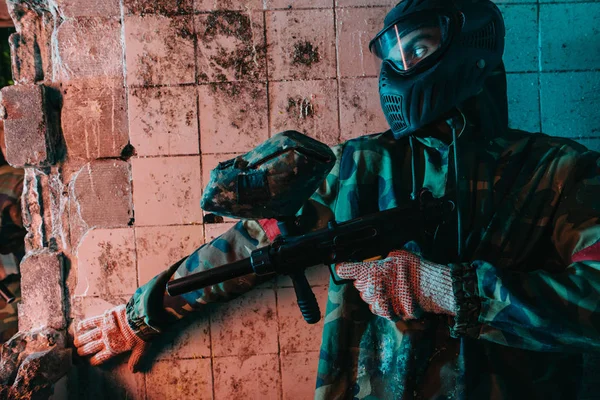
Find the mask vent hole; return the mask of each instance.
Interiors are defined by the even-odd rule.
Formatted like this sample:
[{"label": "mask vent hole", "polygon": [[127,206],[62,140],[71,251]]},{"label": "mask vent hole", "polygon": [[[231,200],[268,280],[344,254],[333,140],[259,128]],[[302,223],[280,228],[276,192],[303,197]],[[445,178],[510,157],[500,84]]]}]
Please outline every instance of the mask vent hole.
[{"label": "mask vent hole", "polygon": [[384,95],[383,98],[384,111],[388,118],[388,122],[390,123],[391,127],[394,132],[398,132],[404,130],[407,126],[404,118],[402,112],[402,96]]},{"label": "mask vent hole", "polygon": [[496,27],[494,22],[492,21],[485,26],[479,30],[467,36],[462,38],[461,44],[466,47],[478,48],[488,50],[494,50],[496,47]]}]

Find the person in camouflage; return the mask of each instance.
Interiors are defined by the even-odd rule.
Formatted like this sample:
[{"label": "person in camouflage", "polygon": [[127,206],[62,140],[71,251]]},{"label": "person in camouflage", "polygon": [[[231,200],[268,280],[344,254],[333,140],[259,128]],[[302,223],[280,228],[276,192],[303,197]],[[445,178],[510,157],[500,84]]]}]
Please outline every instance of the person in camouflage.
[{"label": "person in camouflage", "polygon": [[[340,276],[355,279],[354,285],[330,282],[315,395],[316,399],[453,399],[578,398],[585,372],[584,355],[600,348],[600,155],[570,140],[508,129],[506,79],[502,61],[504,27],[501,15],[491,1],[404,0],[385,18],[383,31],[372,41],[371,51],[381,59],[380,95],[391,130],[350,140],[333,148],[338,162],[304,208],[319,211],[315,229],[334,219],[339,222],[406,204],[417,198],[421,188],[456,204],[457,214],[428,241],[413,243],[381,260],[339,265],[336,269]],[[179,296],[165,296],[167,281],[247,257],[252,250],[270,244],[277,232],[271,221],[241,220],[233,228],[139,288],[127,304],[83,323],[74,340],[80,355],[91,355],[95,365],[121,352],[133,350],[130,365],[133,369],[148,343],[177,320],[203,309],[206,303],[225,301],[246,292],[259,282],[255,275],[236,279]],[[407,50],[406,43],[414,43],[418,36],[420,45]],[[420,229],[412,226],[397,229]]]}]

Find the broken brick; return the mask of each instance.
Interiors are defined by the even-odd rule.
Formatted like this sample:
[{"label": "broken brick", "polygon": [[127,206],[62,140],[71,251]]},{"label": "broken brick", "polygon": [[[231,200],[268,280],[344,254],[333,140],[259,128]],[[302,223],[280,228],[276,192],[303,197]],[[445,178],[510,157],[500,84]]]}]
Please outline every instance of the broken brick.
[{"label": "broken brick", "polygon": [[19,306],[19,330],[24,331],[44,326],[60,330],[66,327],[63,284],[63,256],[59,253],[53,253],[47,250],[27,254],[20,264],[21,280],[21,293],[23,301]]},{"label": "broken brick", "polygon": [[56,113],[52,108],[56,105],[50,99],[50,94],[47,88],[41,85],[16,85],[3,88],[1,92],[2,97],[0,101],[0,117],[4,117],[4,131],[7,150],[6,158],[9,163],[15,167],[34,166],[49,166],[55,161],[55,145],[58,141],[57,137],[59,129],[55,125],[57,121],[52,116]]}]

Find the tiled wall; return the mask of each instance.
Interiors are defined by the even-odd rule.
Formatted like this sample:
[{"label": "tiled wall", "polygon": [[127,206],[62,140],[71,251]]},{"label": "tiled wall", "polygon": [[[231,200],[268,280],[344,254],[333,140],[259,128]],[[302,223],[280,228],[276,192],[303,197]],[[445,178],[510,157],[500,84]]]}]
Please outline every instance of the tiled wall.
[{"label": "tiled wall", "polygon": [[[376,75],[366,47],[394,0],[185,0],[176,2],[164,0],[62,0],[58,2],[64,19],[58,33],[59,67],[56,72],[64,91],[63,130],[71,159],[83,162],[101,158],[117,158],[128,139],[137,152],[127,163],[115,164],[119,168],[131,168],[131,186],[116,192],[109,184],[104,192],[106,205],[131,195],[135,220],[129,220],[127,209],[118,222],[87,216],[84,203],[72,211],[87,223],[70,225],[76,279],[70,279],[73,318],[95,315],[110,306],[125,302],[137,287],[192,250],[229,228],[232,224],[204,224],[199,201],[210,170],[220,161],[246,151],[282,129],[296,129],[330,144],[387,128],[379,106]],[[280,279],[230,303],[211,308],[165,335],[150,355],[147,374],[129,374],[122,363],[105,368],[80,368],[72,388],[75,398],[125,398],[172,399],[308,399],[312,397],[322,324],[307,326],[301,318],[288,280]],[[575,138],[600,151],[600,2],[498,1],[508,25],[505,61],[508,73],[512,127]],[[87,189],[94,190],[96,162],[72,181],[73,198],[83,199]],[[324,310],[328,274],[313,270],[309,276]],[[121,210],[112,204],[103,214]],[[112,182],[112,172],[101,177]]]}]

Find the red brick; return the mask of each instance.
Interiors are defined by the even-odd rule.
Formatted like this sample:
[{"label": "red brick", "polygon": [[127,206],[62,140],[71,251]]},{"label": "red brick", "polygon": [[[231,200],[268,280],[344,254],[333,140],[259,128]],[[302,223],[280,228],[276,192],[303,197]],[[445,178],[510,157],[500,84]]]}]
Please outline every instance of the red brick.
[{"label": "red brick", "polygon": [[153,363],[152,368],[147,375],[147,400],[209,400],[213,398],[211,366],[211,359],[197,359],[190,360],[162,361]]},{"label": "red brick", "polygon": [[309,352],[305,353],[281,354],[282,383],[283,399],[286,400],[312,399],[315,391],[319,357],[319,352]]},{"label": "red brick", "polygon": [[198,50],[197,54],[198,76],[198,82],[237,81],[241,80],[266,81],[266,49],[263,18],[263,12],[235,11],[217,11],[211,13],[197,16],[195,25],[198,33]]},{"label": "red brick", "polygon": [[136,241],[139,281],[140,285],[147,283],[150,279],[157,275],[182,258],[190,254],[199,247],[204,241],[203,227],[200,225],[190,225],[184,226],[178,225],[179,226],[143,227],[138,227],[135,229],[136,233]]},{"label": "red brick", "polygon": [[248,357],[233,357],[215,358],[213,367],[214,379],[215,400],[236,399],[266,399],[273,400],[281,398],[281,383],[278,358],[277,355],[259,355]]},{"label": "red brick", "polygon": [[217,312],[211,313],[211,336],[213,355],[217,357],[234,355],[243,358],[258,354],[274,354],[278,352],[277,328],[277,318],[274,291],[269,289],[256,289],[236,299],[231,301],[219,308]]},{"label": "red brick", "polygon": [[132,144],[136,150],[137,156],[160,155],[199,154],[199,141],[196,90],[193,86],[188,87],[134,88],[129,91],[129,130]]},{"label": "red brick", "polygon": [[137,287],[135,243],[133,228],[125,228],[121,229],[94,229],[88,232],[82,239],[75,252],[77,269],[77,284],[74,295],[79,296],[99,296],[110,302],[113,297],[133,294]]},{"label": "red brick", "polygon": [[83,224],[86,228],[101,227],[119,227],[126,226],[133,222],[131,178],[130,166],[127,162],[116,160],[98,160],[85,165],[74,174],[71,183],[70,200],[73,205],[71,216],[71,224]]},{"label": "red brick", "polygon": [[52,37],[55,26],[55,20],[46,4],[38,1],[34,2],[24,1],[3,2],[11,7],[10,13],[14,18],[15,26],[18,33],[10,34],[9,41],[12,65],[12,75],[15,82],[21,84],[32,84],[44,81],[50,81],[53,76],[53,64]]},{"label": "red brick", "polygon": [[327,144],[332,145],[339,143],[337,84],[336,80],[322,80],[318,81],[300,81],[274,82],[270,84],[270,112],[271,134],[290,129],[296,130]]},{"label": "red brick", "polygon": [[132,159],[132,174],[136,187],[134,198],[136,226],[171,225],[202,223],[202,214],[200,206],[201,191],[200,180],[200,161],[199,156],[151,158],[146,159],[136,158]]},{"label": "red brick", "polygon": [[125,17],[127,84],[144,86],[155,85],[169,85],[195,82],[194,41],[192,16],[180,16],[168,17],[157,15]]},{"label": "red brick", "polygon": [[322,79],[336,77],[335,36],[333,10],[318,9],[312,10],[274,11],[266,13],[266,25],[269,67],[269,79],[274,80],[289,80]]},{"label": "red brick", "polygon": [[8,10],[6,2],[0,2],[0,21],[5,21],[10,20],[12,23],[12,21],[8,12]]},{"label": "red brick", "polygon": [[72,158],[90,160],[100,158],[119,157],[128,142],[128,132],[127,107],[124,89],[107,87],[82,89],[77,86],[70,86],[63,90],[63,103],[61,119],[62,129],[67,148],[67,157]]},{"label": "red brick", "polygon": [[119,0],[55,0],[63,16],[71,18],[84,17],[120,17],[121,13]]},{"label": "red brick", "polygon": [[1,92],[0,113],[4,118],[5,141],[7,148],[6,160],[15,167],[32,166],[49,166],[55,161],[55,143],[57,139],[58,131],[56,121],[50,117],[56,111],[52,109],[54,105],[49,99],[49,93],[46,87],[39,85],[16,85],[3,88]]},{"label": "red brick", "polygon": [[204,85],[199,86],[200,112],[201,152],[206,153],[221,153],[244,152],[250,150],[268,138],[268,125],[267,94],[266,85],[261,83],[253,83],[238,82],[234,83],[228,83]]},{"label": "red brick", "polygon": [[56,329],[65,329],[66,323],[64,305],[63,276],[63,256],[58,253],[53,253],[46,250],[34,254],[30,253],[20,263],[21,279],[21,294],[23,301],[19,306],[19,330],[24,331],[38,327],[45,326]]},{"label": "red brick", "polygon": [[339,72],[341,77],[374,76],[378,76],[377,64],[370,52],[368,47],[371,40],[382,27],[383,20],[389,8],[377,7],[375,8],[347,8],[338,10],[336,16]]},{"label": "red brick", "polygon": [[380,99],[378,92],[378,78],[358,78],[354,79],[342,79],[340,82],[340,107],[341,137],[342,141],[358,137],[363,135],[387,131],[389,127],[381,108]]},{"label": "red brick", "polygon": [[123,82],[123,61],[120,20],[115,18],[78,18],[74,19],[67,19],[60,25],[57,35],[59,57],[55,63],[56,74],[64,82],[75,82],[79,84],[92,87],[121,86]]}]

